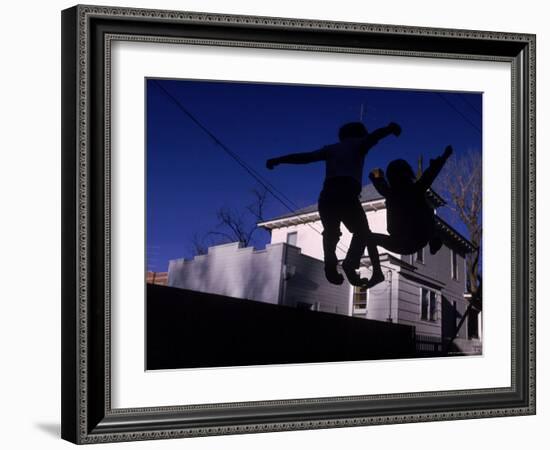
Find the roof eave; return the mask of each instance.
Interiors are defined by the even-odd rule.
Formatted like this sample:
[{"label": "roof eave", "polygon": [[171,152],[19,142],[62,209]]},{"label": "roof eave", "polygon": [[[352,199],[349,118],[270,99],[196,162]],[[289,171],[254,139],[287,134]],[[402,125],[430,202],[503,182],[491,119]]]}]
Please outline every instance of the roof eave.
[{"label": "roof eave", "polygon": [[[310,213],[290,215],[256,223],[258,227],[269,229],[279,228],[292,225],[303,224],[320,220],[318,211],[308,212]],[[365,211],[376,211],[385,208],[385,199],[381,198],[379,199],[373,200],[366,202],[361,202],[362,206]]]}]

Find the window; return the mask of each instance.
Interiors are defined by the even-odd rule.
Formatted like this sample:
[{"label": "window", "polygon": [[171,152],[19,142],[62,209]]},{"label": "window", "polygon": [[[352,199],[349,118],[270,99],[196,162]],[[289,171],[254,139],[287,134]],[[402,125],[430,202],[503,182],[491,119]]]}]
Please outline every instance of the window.
[{"label": "window", "polygon": [[287,244],[295,246],[297,246],[297,232],[291,232],[287,233],[287,238],[286,240]]},{"label": "window", "polygon": [[421,248],[416,254],[416,258],[415,256],[416,261],[421,262],[419,263],[424,263],[424,248]]},{"label": "window", "polygon": [[425,288],[421,288],[421,320],[429,321],[433,321],[437,320],[436,316],[437,310],[436,292]]},{"label": "window", "polygon": [[353,315],[366,315],[367,309],[367,303],[368,291],[365,287],[361,286],[362,287],[354,287],[353,296]]},{"label": "window", "polygon": [[451,273],[452,279],[457,280],[458,280],[458,270],[457,257],[457,253],[453,250],[451,250]]}]

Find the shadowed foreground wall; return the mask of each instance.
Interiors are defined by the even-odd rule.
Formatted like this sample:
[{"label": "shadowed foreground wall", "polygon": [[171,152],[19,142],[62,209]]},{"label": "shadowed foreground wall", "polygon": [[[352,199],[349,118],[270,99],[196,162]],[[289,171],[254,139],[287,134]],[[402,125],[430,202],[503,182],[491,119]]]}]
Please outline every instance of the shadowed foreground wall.
[{"label": "shadowed foreground wall", "polygon": [[146,357],[148,370],[178,368],[211,367],[293,363],[302,363],[404,358],[415,356],[414,327],[338,315],[221,296],[156,285],[148,285],[147,290]]}]

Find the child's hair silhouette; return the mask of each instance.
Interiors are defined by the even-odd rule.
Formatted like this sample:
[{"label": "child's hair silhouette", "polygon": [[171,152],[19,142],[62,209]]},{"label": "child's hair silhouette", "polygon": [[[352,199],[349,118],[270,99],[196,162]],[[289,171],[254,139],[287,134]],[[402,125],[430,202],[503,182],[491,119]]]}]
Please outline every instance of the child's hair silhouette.
[{"label": "child's hair silhouette", "polygon": [[393,189],[398,189],[409,188],[415,181],[415,176],[414,172],[412,168],[408,162],[402,159],[398,159],[389,163],[387,168],[386,173],[387,178],[390,185]]},{"label": "child's hair silhouette", "polygon": [[345,124],[341,127],[340,127],[338,135],[341,142],[350,139],[357,139],[367,137],[368,131],[364,124],[360,122],[351,122]]}]

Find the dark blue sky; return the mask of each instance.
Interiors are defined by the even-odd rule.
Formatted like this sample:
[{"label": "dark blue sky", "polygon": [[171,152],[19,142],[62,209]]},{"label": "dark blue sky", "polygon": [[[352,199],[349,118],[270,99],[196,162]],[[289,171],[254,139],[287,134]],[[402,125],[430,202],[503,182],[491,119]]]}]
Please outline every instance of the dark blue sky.
[{"label": "dark blue sky", "polygon": [[[166,271],[170,259],[192,256],[192,237],[218,228],[216,213],[222,206],[241,211],[254,200],[250,190],[258,186],[257,182],[180,110],[171,98],[158,87],[158,82],[229,148],[300,207],[315,203],[323,181],[324,163],[305,165],[281,165],[271,172],[265,168],[265,159],[289,153],[316,150],[324,145],[336,142],[339,127],[346,122],[359,120],[362,103],[364,108],[363,121],[370,131],[394,121],[403,126],[400,138],[388,137],[369,152],[365,162],[364,183],[371,168],[384,167],[395,158],[407,159],[416,170],[419,155],[423,156],[426,165],[430,158],[439,155],[448,144],[453,144],[456,154],[469,150],[482,151],[481,125],[482,95],[478,93],[463,93],[270,84],[148,79],[146,83],[147,113],[147,257],[149,270]],[[271,217],[288,212],[275,198],[268,197],[265,217]],[[257,246],[262,247],[270,237],[263,230],[255,234]]]}]

